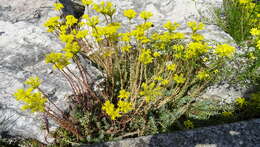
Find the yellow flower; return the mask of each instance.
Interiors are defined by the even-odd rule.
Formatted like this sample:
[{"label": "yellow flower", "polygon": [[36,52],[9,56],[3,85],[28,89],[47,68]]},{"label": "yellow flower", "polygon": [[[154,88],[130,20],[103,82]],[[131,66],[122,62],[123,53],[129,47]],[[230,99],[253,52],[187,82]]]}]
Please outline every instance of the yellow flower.
[{"label": "yellow flower", "polygon": [[153,55],[155,57],[159,57],[161,54],[158,52],[154,52]]},{"label": "yellow flower", "polygon": [[16,93],[12,94],[16,97],[16,100],[22,100],[26,98],[29,98],[31,96],[31,92],[35,89],[31,88],[27,88],[29,89],[24,90],[26,89],[17,89]]},{"label": "yellow flower", "polygon": [[73,15],[67,15],[66,18],[66,25],[71,26],[72,26],[78,22],[78,18],[77,20]]},{"label": "yellow flower", "polygon": [[37,77],[29,77],[24,83],[31,86],[31,88],[35,89],[38,88],[41,83],[41,79],[40,81],[39,77],[35,76]]},{"label": "yellow flower", "polygon": [[45,104],[47,101],[47,99],[43,97],[43,95],[39,92],[34,92],[33,94],[33,88],[28,88],[30,89],[18,89],[16,93],[14,95],[16,98],[16,100],[21,101],[25,103],[21,108],[23,110],[28,110],[28,109],[32,112],[44,112],[45,110]]},{"label": "yellow flower", "polygon": [[162,86],[163,85],[168,85],[169,84],[169,80],[165,80],[167,79],[161,81]]},{"label": "yellow flower", "polygon": [[53,68],[56,69],[56,68],[61,69],[65,67],[69,64],[70,64],[69,59],[71,58],[69,58],[63,54],[61,53],[49,53],[51,54],[47,54],[45,58],[45,62],[47,63],[51,63],[53,64]]},{"label": "yellow flower", "polygon": [[141,51],[141,55],[139,57],[139,61],[143,63],[143,64],[147,64],[152,63],[154,58],[151,56],[151,51],[148,49],[142,49]]},{"label": "yellow flower", "polygon": [[185,38],[185,34],[177,32],[178,33],[173,33],[172,35],[172,39],[184,39]]},{"label": "yellow flower", "polygon": [[128,18],[130,20],[134,18],[135,18],[137,13],[132,9],[127,9],[129,10],[124,10],[123,15],[124,13],[124,16]]},{"label": "yellow flower", "polygon": [[116,10],[111,2],[105,2],[103,1],[99,4],[95,4],[93,5],[93,9],[100,13],[104,15],[108,15],[108,16],[112,17],[113,15],[116,11]]},{"label": "yellow flower", "polygon": [[176,64],[171,64],[167,65],[167,70],[174,71],[176,70]]},{"label": "yellow flower", "polygon": [[205,71],[199,71],[196,77],[201,80],[205,80],[205,79],[209,78],[209,74]]},{"label": "yellow flower", "polygon": [[215,50],[215,52],[218,56],[223,57],[231,57],[235,51],[235,47],[231,46],[227,44],[222,44],[224,45],[218,45]]},{"label": "yellow flower", "polygon": [[252,28],[250,31],[251,35],[255,36],[260,35],[260,30],[259,30],[256,28]]},{"label": "yellow flower", "polygon": [[79,46],[78,42],[71,42],[73,43],[68,43],[66,44],[64,49],[62,49],[63,51],[72,53],[73,55],[77,54],[80,50],[80,46]]},{"label": "yellow flower", "polygon": [[146,20],[153,16],[152,12],[144,11],[143,11],[140,13],[140,17],[144,19],[145,20]]},{"label": "yellow flower", "polygon": [[207,53],[208,52],[208,48],[210,48],[206,45],[208,44],[204,44],[200,42],[190,42],[187,46],[187,51],[186,49],[185,57],[188,59],[198,56],[204,53]]},{"label": "yellow flower", "polygon": [[119,91],[119,96],[117,97],[121,98],[125,98],[125,99],[129,98],[130,94],[131,93],[126,91],[126,90],[123,89]]},{"label": "yellow flower", "polygon": [[150,84],[142,83],[142,86],[140,86],[144,89],[141,91],[140,90],[140,95],[143,96],[144,96],[144,97],[147,103],[148,102],[149,102],[156,99],[157,97],[162,95],[162,87],[158,86],[155,86],[157,85],[153,82]]},{"label": "yellow flower", "polygon": [[183,51],[184,47],[183,45],[173,45],[172,49],[176,51]]},{"label": "yellow flower", "polygon": [[199,30],[203,30],[205,26],[203,23],[198,23],[194,21],[191,21],[186,24],[194,31],[192,32],[195,32]]},{"label": "yellow flower", "polygon": [[194,128],[194,126],[192,122],[193,121],[187,120],[183,122],[185,123],[184,124],[185,128],[190,129]]},{"label": "yellow flower", "polygon": [[154,80],[159,81],[163,80],[164,79],[160,76],[156,76],[154,79]]},{"label": "yellow flower", "polygon": [[76,38],[80,39],[84,38],[88,35],[88,31],[86,30],[81,30],[77,32],[76,37]]},{"label": "yellow flower", "polygon": [[52,17],[47,20],[44,24],[44,26],[48,28],[48,32],[53,32],[56,28],[57,27],[59,26],[60,22],[59,21],[60,17],[56,16],[57,17]]},{"label": "yellow flower", "polygon": [[93,0],[82,0],[80,1],[84,4],[82,5],[87,5],[88,6],[92,4],[93,2]]},{"label": "yellow flower", "polygon": [[99,22],[99,17],[97,16],[93,16],[90,18],[88,18],[87,26],[88,25],[92,27],[95,27]]},{"label": "yellow flower", "polygon": [[81,17],[84,19],[88,20],[89,19],[89,15],[87,14],[85,14]]},{"label": "yellow flower", "polygon": [[247,4],[251,2],[251,0],[239,0],[239,3],[242,4]]},{"label": "yellow flower", "polygon": [[124,46],[120,49],[124,52],[129,52],[131,48],[131,46],[129,45],[125,46]]},{"label": "yellow flower", "polygon": [[200,41],[204,40],[204,36],[200,34],[195,33],[193,34],[192,34],[191,38],[195,41]]},{"label": "yellow flower", "polygon": [[102,111],[103,110],[110,116],[112,120],[114,120],[118,117],[122,117],[121,116],[119,112],[119,109],[115,109],[114,107],[114,103],[113,105],[109,100],[107,101],[106,101],[102,107]]},{"label": "yellow flower", "polygon": [[176,73],[173,78],[173,79],[177,84],[181,84],[185,82],[186,80],[183,76],[183,74],[177,75]]},{"label": "yellow flower", "polygon": [[253,52],[249,52],[248,55],[249,59],[255,60],[256,58],[256,57]]},{"label": "yellow flower", "polygon": [[126,33],[122,33],[120,34],[121,38],[122,41],[129,42],[130,41],[131,33],[127,32]]},{"label": "yellow flower", "polygon": [[179,24],[175,22],[176,23],[172,23],[169,21],[167,22],[163,25],[164,27],[165,28],[169,30],[170,31],[174,31],[181,25]]},{"label": "yellow flower", "polygon": [[260,50],[260,40],[258,40],[257,43],[256,47]]},{"label": "yellow flower", "polygon": [[131,103],[129,102],[127,102],[119,100],[118,103],[118,107],[120,108],[118,108],[120,112],[124,113],[128,113],[129,111],[133,110],[133,107]]},{"label": "yellow flower", "polygon": [[55,3],[53,4],[54,6],[54,10],[57,10],[58,11],[64,8],[63,4],[59,3]]},{"label": "yellow flower", "polygon": [[243,107],[246,103],[245,98],[240,97],[235,100],[236,104],[240,106],[241,107]]},{"label": "yellow flower", "polygon": [[60,34],[59,37],[60,40],[66,43],[70,43],[73,42],[74,38],[74,35],[72,34]]},{"label": "yellow flower", "polygon": [[232,116],[232,112],[225,111],[223,113],[222,111],[222,115],[225,117],[229,117]]}]

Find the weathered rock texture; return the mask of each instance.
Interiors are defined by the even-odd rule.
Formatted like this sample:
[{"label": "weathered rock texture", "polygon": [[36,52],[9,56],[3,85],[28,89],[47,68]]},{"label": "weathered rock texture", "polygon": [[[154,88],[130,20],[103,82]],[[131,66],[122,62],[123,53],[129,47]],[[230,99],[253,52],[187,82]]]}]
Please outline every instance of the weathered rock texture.
[{"label": "weathered rock texture", "polygon": [[44,80],[42,87],[52,98],[54,101],[58,99],[59,103],[58,103],[61,107],[65,107],[65,95],[69,93],[70,90],[62,76],[51,70],[51,66],[44,64],[44,55],[52,50],[61,48],[62,44],[43,29],[42,24],[49,16],[54,16],[57,14],[52,9],[53,0],[14,0],[10,1],[2,0],[0,2],[0,76],[1,80],[0,87],[0,122],[4,122],[0,127],[0,134],[8,133],[15,136],[22,136],[26,138],[33,138],[45,142],[46,132],[41,130],[42,120],[41,122],[42,116],[21,111],[20,109],[21,103],[15,100],[12,94],[18,89],[24,87],[23,81],[31,75],[36,75]]},{"label": "weathered rock texture", "polygon": [[260,119],[255,119],[257,120],[245,121],[236,123],[210,127],[200,128],[188,131],[177,132],[173,133],[165,134],[153,135],[142,137],[135,138],[131,139],[127,139],[115,142],[108,142],[106,143],[86,146],[82,145],[81,147],[243,147],[241,146],[250,147],[256,147],[260,146]]},{"label": "weathered rock texture", "polygon": [[[48,33],[45,32],[42,24],[48,17],[58,15],[51,7],[55,0],[0,0],[0,76],[1,80],[0,85],[0,121],[5,122],[0,127],[0,133],[8,132],[15,136],[18,135],[27,138],[33,138],[46,143],[45,138],[46,133],[40,129],[41,123],[41,116],[24,112],[20,110],[21,103],[16,101],[12,95],[15,90],[24,86],[23,81],[31,75],[37,75],[44,80],[43,88],[48,94],[52,95],[52,99],[57,102],[59,106],[65,106],[65,96],[71,91],[61,75],[51,70],[50,66],[44,63],[44,55],[52,50],[59,49],[63,46],[61,43]],[[221,0],[199,0],[195,6],[194,0],[112,0],[118,8],[118,15],[123,23],[125,18],[122,18],[122,10],[132,8],[139,12],[143,10],[153,11],[154,15],[152,20],[155,24],[159,23],[163,23],[167,20],[179,22],[183,24],[188,20],[192,19],[201,20],[200,11],[204,14],[208,14],[208,8],[213,5],[216,6],[221,4]],[[202,32],[207,38],[222,42],[231,43],[233,42],[232,38],[214,25],[207,25],[206,30]],[[80,5],[79,0],[60,0],[65,6],[64,14],[68,14],[80,15],[84,9]],[[224,88],[223,95],[229,91]],[[239,91],[235,95],[240,95],[243,93]],[[182,31],[187,31],[187,28],[182,28]],[[230,98],[234,95],[232,91]]]}]

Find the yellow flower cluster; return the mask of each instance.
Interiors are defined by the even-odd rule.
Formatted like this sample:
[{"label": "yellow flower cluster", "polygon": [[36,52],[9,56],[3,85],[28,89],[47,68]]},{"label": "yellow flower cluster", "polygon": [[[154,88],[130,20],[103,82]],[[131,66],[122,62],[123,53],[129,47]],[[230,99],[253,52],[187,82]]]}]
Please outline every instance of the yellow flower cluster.
[{"label": "yellow flower cluster", "polygon": [[111,2],[105,2],[103,1],[99,4],[93,4],[93,9],[100,13],[104,15],[108,15],[108,16],[112,17],[116,11],[116,10]]},{"label": "yellow flower cluster", "polygon": [[131,93],[126,91],[126,90],[123,89],[119,91],[119,96],[118,96],[120,99],[117,104],[117,106],[119,107],[115,108],[115,105],[108,100],[106,101],[102,107],[102,111],[103,110],[110,116],[112,120],[114,120],[118,117],[121,117],[122,115],[127,113],[133,110],[133,106],[131,102],[129,102],[121,100],[122,99],[128,100],[127,99],[129,98],[130,94]]},{"label": "yellow flower cluster", "polygon": [[205,26],[206,25],[202,23],[198,23],[194,21],[191,21],[186,24],[191,28],[193,32],[195,32],[199,30],[203,30]]},{"label": "yellow flower cluster", "polygon": [[[61,69],[62,69],[68,65],[70,64],[69,59],[72,57],[68,54],[58,53],[49,53],[51,54],[47,54],[45,58],[45,62],[47,63],[51,63],[53,64],[53,68],[56,69],[56,68]],[[65,56],[68,55],[70,56]]]},{"label": "yellow flower cluster", "polygon": [[186,52],[185,54],[185,58],[189,59],[195,57],[199,56],[200,55],[208,52],[209,47],[206,43],[198,42],[190,42],[187,46]]},{"label": "yellow flower cluster", "polygon": [[129,37],[131,37],[131,33],[128,32],[119,34],[121,37],[121,41],[125,42],[129,42],[131,38]]},{"label": "yellow flower cluster", "polygon": [[246,4],[251,3],[252,0],[239,0],[239,3],[242,4]]},{"label": "yellow flower cluster", "polygon": [[250,31],[251,35],[256,36],[260,35],[260,30],[259,30],[256,28],[252,28]]},{"label": "yellow flower cluster", "polygon": [[30,77],[24,82],[27,86],[28,85],[34,89],[38,88],[40,86],[41,82],[42,81],[38,78],[40,77]]},{"label": "yellow flower cluster", "polygon": [[194,33],[193,33],[191,37],[194,41],[200,41],[204,40],[204,36],[200,34]]},{"label": "yellow flower cluster", "polygon": [[225,111],[221,113],[223,114],[222,115],[225,117],[229,117],[233,115],[232,112]]},{"label": "yellow flower cluster", "polygon": [[123,89],[119,91],[119,96],[117,97],[121,98],[125,98],[125,99],[129,98],[130,94],[131,93],[126,91],[126,90]]},{"label": "yellow flower cluster", "polygon": [[88,6],[92,4],[93,2],[93,0],[81,0],[82,4]]},{"label": "yellow flower cluster", "polygon": [[[80,47],[78,43],[79,42],[71,42],[73,43],[68,43],[64,46],[66,47],[61,50],[64,51],[68,54],[65,54],[65,56],[70,57],[74,57],[72,56],[76,54],[80,51]],[[70,59],[69,57],[68,59]]]},{"label": "yellow flower cluster", "polygon": [[124,16],[128,18],[130,20],[136,17],[137,13],[133,10],[131,9],[127,9],[129,10],[124,10],[123,15],[124,13]]},{"label": "yellow flower cluster", "polygon": [[26,103],[20,108],[23,110],[29,110],[32,112],[44,112],[45,110],[45,104],[47,101],[47,99],[43,97],[42,93],[40,92],[32,92],[37,88],[38,88],[41,83],[40,79],[37,77],[29,77],[24,83],[28,85],[30,87],[26,89],[18,89],[16,93],[14,93],[14,95],[16,98],[16,100],[21,101],[24,103]]},{"label": "yellow flower cluster", "polygon": [[177,65],[175,64],[170,64],[168,65],[167,66],[167,70],[174,71],[176,70]]},{"label": "yellow flower cluster", "polygon": [[215,53],[220,57],[231,57],[235,51],[235,47],[231,46],[227,44],[222,44],[224,45],[218,45],[215,50]]},{"label": "yellow flower cluster", "polygon": [[118,117],[121,117],[122,116],[119,111],[119,109],[115,109],[114,103],[113,105],[109,100],[107,101],[106,101],[102,107],[102,111],[103,110],[110,116],[112,120],[114,120]]},{"label": "yellow flower cluster", "polygon": [[67,15],[66,18],[66,25],[68,26],[72,26],[78,22],[78,18],[77,20],[73,15]]},{"label": "yellow flower cluster", "polygon": [[146,20],[152,17],[153,16],[152,12],[147,11],[143,11],[140,13],[140,17],[144,19],[145,20]]},{"label": "yellow flower cluster", "polygon": [[57,10],[58,11],[64,8],[63,4],[59,3],[55,3],[53,4],[54,6],[54,10]]},{"label": "yellow flower cluster", "polygon": [[59,21],[60,17],[56,16],[57,17],[52,17],[47,20],[44,24],[44,26],[48,28],[48,30],[46,31],[51,32],[52,32],[59,26],[60,22]]},{"label": "yellow flower cluster", "polygon": [[237,97],[235,101],[238,106],[239,104],[239,107],[244,107],[242,106],[246,105],[246,101],[245,98],[239,97],[238,99]]},{"label": "yellow flower cluster", "polygon": [[179,74],[175,74],[173,78],[174,81],[178,84],[180,84],[185,83],[186,79],[186,78],[183,77],[183,74],[177,75]]},{"label": "yellow flower cluster", "polygon": [[199,71],[197,75],[197,78],[201,80],[205,80],[209,78],[211,76],[207,73],[209,72],[203,71]]},{"label": "yellow flower cluster", "polygon": [[139,61],[143,63],[143,64],[147,64],[152,63],[154,58],[153,58],[150,50],[148,49],[142,49],[141,54],[139,58]]},{"label": "yellow flower cluster", "polygon": [[169,21],[167,22],[163,25],[164,27],[165,28],[169,31],[171,32],[176,30],[180,25],[181,24],[175,23],[177,22],[173,23]]},{"label": "yellow flower cluster", "polygon": [[140,95],[143,96],[144,96],[144,97],[147,103],[148,102],[155,100],[157,97],[162,95],[162,87],[158,86],[159,85],[155,86],[157,85],[153,82],[149,84],[145,83],[144,84],[143,82],[141,87],[144,89],[141,91],[140,90]]},{"label": "yellow flower cluster", "polygon": [[96,26],[99,22],[99,17],[97,16],[93,16],[87,19],[88,20],[86,24],[91,27],[95,28]]}]

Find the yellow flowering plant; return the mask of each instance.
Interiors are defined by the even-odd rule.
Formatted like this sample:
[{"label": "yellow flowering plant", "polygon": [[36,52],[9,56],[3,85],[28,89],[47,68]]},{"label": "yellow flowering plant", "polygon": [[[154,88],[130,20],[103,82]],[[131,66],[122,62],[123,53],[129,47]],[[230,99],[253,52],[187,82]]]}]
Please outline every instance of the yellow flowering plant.
[{"label": "yellow flowering plant", "polygon": [[[185,114],[195,97],[199,96],[205,88],[221,79],[221,75],[227,62],[232,58],[235,52],[235,47],[225,44],[209,44],[200,32],[206,26],[200,22],[188,22],[187,25],[190,28],[191,34],[186,34],[178,32],[179,23],[169,21],[163,24],[162,31],[151,30],[154,25],[150,20],[153,15],[151,12],[143,11],[139,15],[143,20],[133,27],[128,27],[133,24],[129,21],[128,26],[123,26],[119,21],[115,21],[114,17],[116,10],[115,6],[110,2],[102,2],[98,4],[87,0],[82,0],[83,4],[96,13],[88,13],[79,18],[69,15],[65,16],[65,18],[55,17],[50,18],[44,25],[48,32],[54,33],[64,44],[64,48],[56,52],[52,52],[46,55],[45,60],[46,64],[52,64],[54,69],[60,71],[67,80],[73,93],[70,99],[78,113],[70,113],[72,120],[65,121],[63,117],[55,115],[51,113],[48,115],[60,124],[65,129],[79,138],[84,142],[94,142],[93,138],[98,138],[97,133],[102,130],[102,136],[101,140],[107,140],[118,137],[139,136],[151,133],[147,127],[141,127],[140,122],[148,126],[152,125],[154,120],[148,116],[152,114],[156,115],[157,111],[167,107],[177,116],[173,119],[176,120]],[[84,65],[84,60],[88,60],[102,73],[101,76],[104,80],[100,83],[93,86],[93,80],[89,72],[89,66]],[[127,19],[132,20],[139,14],[133,10],[129,9],[122,12]],[[29,79],[28,84],[35,88],[39,88],[39,79]],[[51,108],[46,110],[46,105],[41,105],[38,112],[54,112]],[[48,96],[37,94],[38,99],[46,98],[43,102],[49,102]],[[188,98],[187,102],[180,104],[184,97]],[[77,70],[71,69],[70,64],[74,64]],[[189,121],[186,127],[193,127]],[[84,140],[84,136],[91,136],[92,139],[88,138]],[[101,15],[89,15],[97,13]]]}]

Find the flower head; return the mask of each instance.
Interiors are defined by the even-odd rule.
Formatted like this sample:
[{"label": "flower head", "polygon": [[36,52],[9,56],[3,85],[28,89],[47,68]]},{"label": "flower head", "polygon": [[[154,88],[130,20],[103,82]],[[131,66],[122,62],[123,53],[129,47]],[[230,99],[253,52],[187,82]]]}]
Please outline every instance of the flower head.
[{"label": "flower head", "polygon": [[133,106],[132,105],[130,102],[127,102],[120,100],[118,102],[118,108],[120,112],[124,113],[128,113],[129,111],[133,110]]},{"label": "flower head", "polygon": [[59,3],[55,3],[53,4],[54,6],[54,10],[57,10],[58,11],[64,8],[63,4]]},{"label": "flower head", "polygon": [[145,20],[146,20],[153,16],[152,12],[144,11],[143,11],[140,13],[140,17],[144,19]]},{"label": "flower head", "polygon": [[124,13],[124,16],[128,18],[130,20],[134,18],[135,18],[137,13],[132,9],[127,9],[129,10],[124,10],[123,15]]},{"label": "flower head", "polygon": [[177,75],[179,74],[175,74],[173,78],[173,79],[176,83],[181,84],[185,82],[186,80],[183,76],[183,74]]},{"label": "flower head", "polygon": [[78,18],[77,20],[73,15],[67,15],[66,18],[66,25],[71,26],[72,26],[78,22]]},{"label": "flower head", "polygon": [[81,0],[82,4],[88,6],[92,4],[93,2],[93,0]]},{"label": "flower head", "polygon": [[30,86],[34,89],[38,88],[41,83],[41,79],[40,81],[39,77],[29,77],[24,83]]},{"label": "flower head", "polygon": [[123,89],[119,91],[119,96],[117,97],[121,98],[125,98],[125,99],[129,98],[130,94],[131,93],[126,91],[126,90]]},{"label": "flower head", "polygon": [[252,28],[250,31],[251,35],[255,36],[260,35],[260,30],[259,30],[256,28]]},{"label": "flower head", "polygon": [[227,44],[222,44],[224,45],[218,45],[215,50],[215,52],[218,56],[223,57],[231,57],[235,51],[235,47],[231,46]]},{"label": "flower head", "polygon": [[169,30],[170,31],[174,31],[181,25],[177,23],[175,23],[177,22],[173,23],[169,21],[167,22],[163,25],[164,27],[165,28]]}]

